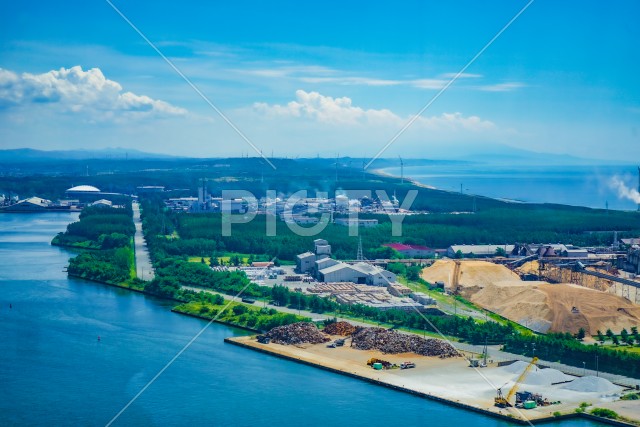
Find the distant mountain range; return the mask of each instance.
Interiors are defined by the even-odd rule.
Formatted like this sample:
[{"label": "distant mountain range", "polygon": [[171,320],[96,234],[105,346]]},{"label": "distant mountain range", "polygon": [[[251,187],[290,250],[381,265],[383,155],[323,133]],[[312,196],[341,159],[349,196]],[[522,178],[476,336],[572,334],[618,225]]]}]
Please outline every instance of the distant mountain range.
[{"label": "distant mountain range", "polygon": [[[425,147],[425,154],[423,158],[403,157],[404,166],[418,166],[431,164],[454,163],[481,163],[489,165],[506,164],[555,165],[625,164],[629,162],[608,161],[604,163],[599,160],[582,158],[570,155],[541,153],[499,144],[473,143],[448,147],[436,145],[432,147]],[[167,161],[175,160],[190,161],[207,160],[188,157],[145,152],[140,150],[123,148],[122,147],[87,150],[39,150],[28,148],[0,150],[0,163],[26,163],[50,161],[109,160],[141,159]],[[399,166],[399,157],[382,157],[374,161],[371,165],[371,169],[376,169]],[[342,165],[348,164],[352,167],[359,168],[362,162],[369,163],[371,158],[352,157],[344,156],[339,159]],[[322,161],[323,159],[299,157],[299,161]],[[213,156],[210,160],[221,158]]]},{"label": "distant mountain range", "polygon": [[32,162],[58,160],[72,160],[105,159],[169,159],[180,158],[175,156],[145,152],[133,149],[117,148],[110,148],[90,150],[55,150],[49,151],[24,148],[22,149],[14,149],[0,150],[0,162],[11,163]]}]

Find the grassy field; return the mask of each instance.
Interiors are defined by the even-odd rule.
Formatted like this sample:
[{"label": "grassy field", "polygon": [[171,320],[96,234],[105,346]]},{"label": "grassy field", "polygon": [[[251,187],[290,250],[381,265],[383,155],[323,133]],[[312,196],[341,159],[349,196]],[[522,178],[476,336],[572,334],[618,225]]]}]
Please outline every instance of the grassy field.
[{"label": "grassy field", "polygon": [[605,344],[600,346],[600,347],[609,349],[631,353],[640,354],[640,346],[634,345],[636,346],[621,345],[615,346],[617,345],[609,344]]},{"label": "grassy field", "polygon": [[268,330],[276,326],[302,321],[310,321],[309,318],[293,314],[277,312],[276,310],[267,308],[259,307],[239,302],[231,302],[227,300],[220,304],[215,304],[199,301],[193,301],[176,306],[173,311],[182,313],[195,315],[210,319],[214,318],[218,321],[233,324],[238,326],[261,330]]}]

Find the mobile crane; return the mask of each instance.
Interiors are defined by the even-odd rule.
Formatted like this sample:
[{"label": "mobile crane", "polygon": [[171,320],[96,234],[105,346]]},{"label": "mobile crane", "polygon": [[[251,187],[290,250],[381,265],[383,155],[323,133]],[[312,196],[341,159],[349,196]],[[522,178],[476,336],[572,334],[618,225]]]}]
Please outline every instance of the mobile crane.
[{"label": "mobile crane", "polygon": [[532,368],[539,360],[536,356],[531,361],[527,366],[519,377],[518,377],[513,386],[505,397],[502,392],[502,387],[497,389],[497,395],[494,400],[496,406],[501,408],[510,407],[514,406],[509,402],[516,392],[519,386],[524,380]]}]

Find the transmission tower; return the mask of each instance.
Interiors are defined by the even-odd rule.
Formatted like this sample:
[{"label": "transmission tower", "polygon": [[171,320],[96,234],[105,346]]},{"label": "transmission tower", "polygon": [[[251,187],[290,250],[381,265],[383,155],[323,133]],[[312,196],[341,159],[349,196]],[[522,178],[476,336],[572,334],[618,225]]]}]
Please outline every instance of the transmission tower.
[{"label": "transmission tower", "polygon": [[362,242],[361,237],[359,237],[359,240],[357,253],[356,260],[359,261],[363,261],[364,259],[363,255]]}]

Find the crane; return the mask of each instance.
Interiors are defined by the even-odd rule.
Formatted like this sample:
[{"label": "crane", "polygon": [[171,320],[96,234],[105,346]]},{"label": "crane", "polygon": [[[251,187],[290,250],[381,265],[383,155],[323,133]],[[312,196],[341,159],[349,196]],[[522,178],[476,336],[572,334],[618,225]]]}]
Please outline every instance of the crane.
[{"label": "crane", "polygon": [[503,408],[513,406],[509,402],[513,396],[516,392],[521,382],[523,382],[526,377],[532,368],[539,360],[536,356],[531,361],[527,366],[522,373],[517,379],[511,389],[505,397],[502,392],[502,387],[497,389],[497,395],[494,400],[495,406]]}]

